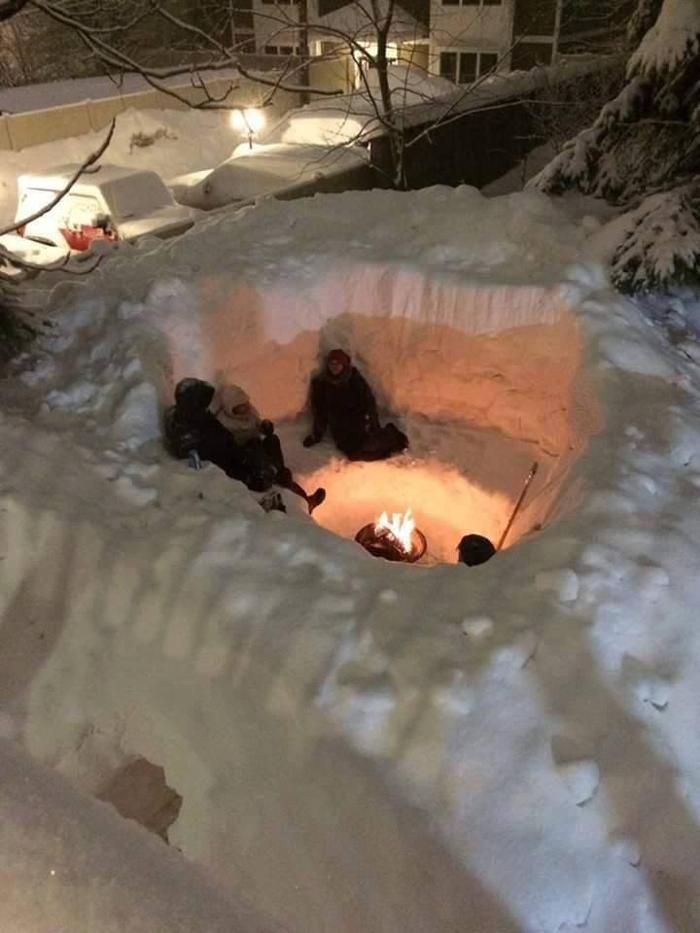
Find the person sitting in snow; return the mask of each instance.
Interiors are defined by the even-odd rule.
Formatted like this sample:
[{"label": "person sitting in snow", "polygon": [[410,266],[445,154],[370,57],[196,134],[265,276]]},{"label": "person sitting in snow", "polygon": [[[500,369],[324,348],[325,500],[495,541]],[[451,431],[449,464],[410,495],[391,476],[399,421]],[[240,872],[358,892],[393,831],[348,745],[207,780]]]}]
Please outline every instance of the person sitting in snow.
[{"label": "person sitting in snow", "polygon": [[200,459],[212,462],[232,478],[242,481],[253,492],[265,492],[274,484],[287,489],[305,499],[310,513],[325,500],[325,490],[321,489],[310,495],[296,482],[285,464],[280,442],[270,421],[261,421],[244,390],[234,386],[227,386],[217,392],[212,385],[202,380],[187,377],[178,383],[175,390],[175,405],[166,412],[166,436],[174,456],[187,457],[195,450]]},{"label": "person sitting in snow", "polygon": [[408,439],[394,424],[380,425],[375,397],[366,380],[352,364],[350,356],[341,349],[334,349],[327,356],[324,370],[311,380],[310,399],[313,418],[312,432],[303,441],[305,448],[320,442],[328,428],[337,448],[352,461],[373,461],[385,459],[408,448]]}]

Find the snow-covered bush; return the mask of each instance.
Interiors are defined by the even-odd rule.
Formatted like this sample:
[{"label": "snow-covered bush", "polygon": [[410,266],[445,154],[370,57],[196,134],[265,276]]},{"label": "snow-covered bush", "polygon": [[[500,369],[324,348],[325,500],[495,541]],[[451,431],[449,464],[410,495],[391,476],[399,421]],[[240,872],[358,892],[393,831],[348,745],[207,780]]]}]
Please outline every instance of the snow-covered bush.
[{"label": "snow-covered bush", "polygon": [[646,198],[637,209],[629,213],[627,231],[615,252],[612,263],[612,280],[621,291],[632,292],[664,287],[669,282],[700,287],[700,186],[689,186]]},{"label": "snow-covered bush", "polygon": [[594,123],[566,145],[532,183],[546,191],[555,194],[573,188],[631,209],[629,224],[620,228],[632,231],[618,247],[615,259],[614,278],[622,288],[640,290],[686,281],[700,259],[700,244],[694,235],[700,221],[700,200],[691,185],[700,170],[700,4],[695,0],[639,0],[637,11],[630,24],[630,35],[637,39],[642,27],[648,28],[628,62],[626,84],[615,98],[603,107]]}]

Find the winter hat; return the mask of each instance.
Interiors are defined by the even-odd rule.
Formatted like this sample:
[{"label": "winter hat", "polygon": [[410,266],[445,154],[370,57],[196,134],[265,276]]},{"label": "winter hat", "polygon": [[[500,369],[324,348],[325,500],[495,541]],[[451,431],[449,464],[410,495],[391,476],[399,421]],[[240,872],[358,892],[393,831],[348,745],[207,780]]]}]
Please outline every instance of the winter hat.
[{"label": "winter hat", "polygon": [[[231,432],[238,443],[243,443],[257,436],[260,431],[260,419],[258,413],[252,405],[249,396],[241,387],[232,384],[224,386],[217,390],[211,402],[209,409],[221,424]],[[241,406],[246,406],[246,411],[240,412],[234,410]]]},{"label": "winter hat", "polygon": [[489,539],[483,536],[475,534],[470,534],[462,538],[458,547],[459,557],[459,561],[469,566],[476,566],[484,563],[490,559],[496,552],[495,547]]},{"label": "winter hat", "polygon": [[214,405],[228,414],[232,414],[235,408],[245,405],[250,406],[250,396],[239,386],[231,384],[222,387],[217,391],[214,400]]},{"label": "winter hat", "polygon": [[351,365],[351,358],[344,350],[337,348],[329,352],[327,356],[327,363],[336,362],[342,365],[344,369],[349,369]]},{"label": "winter hat", "polygon": [[212,401],[216,391],[212,385],[200,379],[188,377],[179,381],[175,388],[175,402],[178,413],[185,417],[195,417],[205,411]]}]

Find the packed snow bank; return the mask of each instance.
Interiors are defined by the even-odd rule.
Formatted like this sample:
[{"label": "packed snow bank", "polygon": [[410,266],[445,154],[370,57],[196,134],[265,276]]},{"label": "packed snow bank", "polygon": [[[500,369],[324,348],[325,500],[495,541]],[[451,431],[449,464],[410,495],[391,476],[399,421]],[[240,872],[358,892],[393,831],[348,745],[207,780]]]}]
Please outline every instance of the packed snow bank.
[{"label": "packed snow bank", "polygon": [[250,908],[227,897],[179,855],[138,828],[121,820],[111,808],[86,800],[56,774],[35,764],[15,746],[0,738],[0,878],[2,930],[6,933],[55,933],[60,930],[82,933],[193,933],[272,933],[274,926],[263,922]]},{"label": "packed snow bank", "polygon": [[[611,295],[601,273],[581,262],[585,231],[570,224],[539,194],[487,200],[468,188],[414,193],[351,194],[264,206],[241,217],[212,218],[176,242],[118,249],[88,281],[59,285],[52,299],[58,332],[16,379],[1,386],[0,695],[3,731],[90,794],[134,755],[159,763],[184,802],[169,838],[219,886],[243,894],[293,932],[570,933],[584,926],[592,933],[657,933],[697,929],[700,892],[700,755],[697,748],[698,598],[700,400],[690,363],[678,359],[630,305]],[[406,411],[410,436],[445,462],[495,415],[498,436],[540,450],[542,431],[569,466],[556,485],[576,507],[478,569],[446,564],[426,570],[384,563],[299,515],[264,514],[245,490],[210,467],[198,473],[166,459],[159,444],[159,408],[179,374],[236,377],[272,417],[296,414],[310,363],[328,342],[346,341],[387,404]],[[302,422],[288,426],[290,457],[304,458]],[[75,896],[75,914],[89,901],[83,890]],[[410,378],[413,365],[425,375],[423,388]],[[470,358],[450,357],[452,339]],[[523,423],[509,416],[518,397]]]}]

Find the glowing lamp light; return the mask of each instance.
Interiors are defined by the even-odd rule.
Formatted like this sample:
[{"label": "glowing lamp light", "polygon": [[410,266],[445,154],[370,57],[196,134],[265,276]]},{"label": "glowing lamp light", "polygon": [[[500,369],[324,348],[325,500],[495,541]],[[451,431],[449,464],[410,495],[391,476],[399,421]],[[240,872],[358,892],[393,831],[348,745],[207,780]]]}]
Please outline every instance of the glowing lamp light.
[{"label": "glowing lamp light", "polygon": [[266,121],[265,115],[262,110],[255,108],[245,108],[231,110],[230,122],[233,129],[239,132],[246,134],[251,142],[254,135],[258,134],[264,128]]}]

